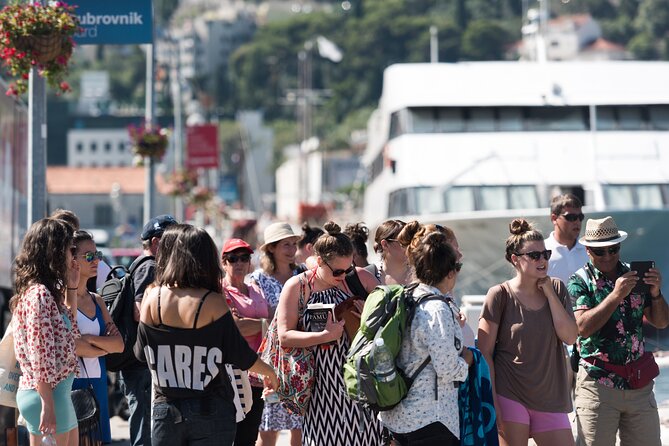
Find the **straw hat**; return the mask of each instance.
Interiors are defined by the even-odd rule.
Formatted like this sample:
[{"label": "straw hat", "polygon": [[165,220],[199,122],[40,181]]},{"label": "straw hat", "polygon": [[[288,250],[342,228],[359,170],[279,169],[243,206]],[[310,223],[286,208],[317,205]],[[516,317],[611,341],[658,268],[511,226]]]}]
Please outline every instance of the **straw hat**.
[{"label": "straw hat", "polygon": [[264,244],[259,248],[265,252],[267,245],[268,245],[279,241],[288,238],[294,237],[299,238],[299,236],[294,233],[292,228],[290,224],[285,222],[275,222],[267,227],[264,231]]},{"label": "straw hat", "polygon": [[580,239],[579,241],[582,245],[592,247],[603,247],[617,244],[625,240],[628,234],[624,231],[619,230],[613,218],[609,216],[602,219],[588,219],[586,225],[585,236]]}]

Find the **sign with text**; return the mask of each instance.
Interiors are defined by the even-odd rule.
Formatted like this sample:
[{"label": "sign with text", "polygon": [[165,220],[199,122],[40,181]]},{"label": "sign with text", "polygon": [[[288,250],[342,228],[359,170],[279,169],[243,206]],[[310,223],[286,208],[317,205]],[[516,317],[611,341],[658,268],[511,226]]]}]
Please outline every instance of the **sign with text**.
[{"label": "sign with text", "polygon": [[189,168],[218,168],[219,163],[218,156],[218,126],[214,124],[202,124],[204,125],[189,126],[186,130],[186,143],[187,153],[186,166]]},{"label": "sign with text", "polygon": [[79,45],[112,44],[140,44],[153,42],[153,31],[152,0],[116,0],[112,1],[90,0],[74,0],[75,10],[80,22],[81,31],[74,36],[75,42]]}]

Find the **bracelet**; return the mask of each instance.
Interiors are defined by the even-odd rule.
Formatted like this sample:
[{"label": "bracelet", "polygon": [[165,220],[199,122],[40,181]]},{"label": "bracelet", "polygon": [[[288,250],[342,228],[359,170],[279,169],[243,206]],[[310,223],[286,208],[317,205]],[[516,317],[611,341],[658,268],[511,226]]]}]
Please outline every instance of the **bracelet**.
[{"label": "bracelet", "polygon": [[69,287],[67,287],[67,290],[70,291],[74,291],[78,290],[78,287],[73,288]]}]

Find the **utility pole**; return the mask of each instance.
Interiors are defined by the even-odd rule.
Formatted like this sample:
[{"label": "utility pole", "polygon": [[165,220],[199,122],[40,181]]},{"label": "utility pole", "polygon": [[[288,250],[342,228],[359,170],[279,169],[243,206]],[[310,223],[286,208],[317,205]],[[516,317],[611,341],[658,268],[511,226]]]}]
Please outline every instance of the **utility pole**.
[{"label": "utility pole", "polygon": [[45,79],[39,76],[37,68],[33,67],[30,72],[29,83],[29,109],[28,126],[30,130],[28,134],[28,191],[27,226],[42,218],[46,217],[46,148],[47,126],[46,103],[46,84]]},{"label": "utility pole", "polygon": [[[183,148],[183,130],[182,107],[181,81],[180,68],[180,39],[174,37],[171,39],[172,45],[172,59],[170,75],[171,81],[174,121],[174,131],[173,135],[174,147],[174,163],[175,171],[181,171],[184,169]],[[184,217],[183,201],[183,197],[175,197],[175,217],[177,221],[183,221]]]},{"label": "utility pole", "polygon": [[[153,42],[147,45],[146,78],[145,122],[145,127],[150,128],[154,122],[154,112],[155,104],[154,91],[155,87],[154,82],[154,73],[155,47]],[[153,156],[145,157],[145,182],[144,207],[144,222],[147,222],[154,214],[154,207],[155,185],[154,179],[155,171],[155,161]],[[155,30],[153,33],[153,41],[155,41]]]}]

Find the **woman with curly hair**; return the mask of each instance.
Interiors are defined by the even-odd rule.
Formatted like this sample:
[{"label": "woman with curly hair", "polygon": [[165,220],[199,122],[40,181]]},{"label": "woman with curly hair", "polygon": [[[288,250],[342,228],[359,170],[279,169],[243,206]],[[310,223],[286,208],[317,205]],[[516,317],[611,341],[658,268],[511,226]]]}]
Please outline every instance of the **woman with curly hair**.
[{"label": "woman with curly hair", "polygon": [[515,269],[515,277],[491,288],[487,294],[479,321],[478,334],[478,345],[489,366],[501,445],[527,445],[530,436],[540,446],[574,445],[571,427],[567,414],[573,409],[563,344],[574,344],[577,336],[577,328],[566,286],[558,279],[552,279],[547,273],[551,251],[545,248],[543,235],[524,219],[514,219],[509,226],[511,235],[506,240],[506,259]]},{"label": "woman with curly hair", "polygon": [[374,251],[381,256],[381,262],[377,268],[378,272],[377,276],[381,283],[388,285],[393,284],[406,285],[410,283],[412,278],[412,272],[407,260],[405,248],[401,243],[398,237],[406,223],[400,220],[394,219],[383,222],[377,229],[375,233],[374,244]]},{"label": "woman with curly hair", "polygon": [[44,436],[53,436],[58,445],[78,445],[77,419],[71,399],[72,382],[78,371],[74,339],[80,337],[74,315],[77,311],[76,294],[79,284],[79,267],[74,257],[73,230],[68,224],[61,220],[45,218],[34,223],[27,232],[15,262],[15,294],[9,303],[13,314],[12,324],[15,351],[22,373],[16,398],[19,411],[26,421],[31,445],[38,445]]},{"label": "woman with curly hair", "polygon": [[369,264],[367,259],[368,255],[368,252],[366,244],[369,236],[369,230],[365,224],[361,222],[353,224],[347,224],[343,233],[348,236],[354,248],[353,257],[353,262],[357,267],[367,268]]},{"label": "woman with curly hair", "polygon": [[[363,445],[376,446],[383,444],[380,423],[374,418],[368,417],[357,404],[347,398],[341,371],[351,341],[344,331],[344,321],[334,321],[331,313],[323,330],[318,330],[310,312],[299,310],[311,304],[340,304],[353,295],[346,283],[345,276],[356,268],[352,262],[353,248],[349,239],[335,222],[329,222],[324,225],[325,232],[314,245],[317,263],[316,267],[288,280],[283,288],[276,315],[279,339],[283,347],[313,347],[316,365],[314,386],[308,408],[304,416],[302,442],[306,446],[336,445],[359,446]],[[373,275],[361,268],[357,268],[357,272],[363,287],[369,292],[379,283]],[[361,311],[362,304],[357,309]]]},{"label": "woman with curly hair", "polygon": [[310,226],[306,221],[302,226],[302,233],[297,242],[297,250],[295,256],[295,262],[299,264],[304,264],[308,267],[313,267],[315,263],[313,248],[313,246],[316,241],[324,232],[320,227]]}]

